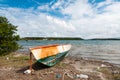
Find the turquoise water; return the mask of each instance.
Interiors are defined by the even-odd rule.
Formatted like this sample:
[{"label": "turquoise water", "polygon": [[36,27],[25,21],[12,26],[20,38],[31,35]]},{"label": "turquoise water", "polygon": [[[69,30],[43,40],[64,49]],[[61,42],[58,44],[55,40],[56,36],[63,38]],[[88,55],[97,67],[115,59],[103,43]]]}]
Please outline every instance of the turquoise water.
[{"label": "turquoise water", "polygon": [[120,40],[32,40],[24,41],[26,40],[22,40],[18,42],[22,47],[23,45],[23,49],[17,50],[23,52],[28,52],[29,50],[28,48],[35,46],[45,45],[54,44],[72,44],[72,47],[69,53],[69,55],[73,56],[86,58],[93,59],[101,60],[103,61],[112,63],[120,66]]}]

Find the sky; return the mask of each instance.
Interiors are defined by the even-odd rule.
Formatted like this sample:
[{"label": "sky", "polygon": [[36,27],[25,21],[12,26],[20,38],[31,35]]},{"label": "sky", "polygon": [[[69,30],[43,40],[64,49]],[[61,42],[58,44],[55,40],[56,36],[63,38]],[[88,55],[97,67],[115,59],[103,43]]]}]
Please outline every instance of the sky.
[{"label": "sky", "polygon": [[18,26],[17,29],[18,29],[17,34],[19,34],[21,38],[22,37],[80,37],[85,39],[98,38],[120,38],[120,0],[0,0],[0,16],[5,16],[13,25]]}]

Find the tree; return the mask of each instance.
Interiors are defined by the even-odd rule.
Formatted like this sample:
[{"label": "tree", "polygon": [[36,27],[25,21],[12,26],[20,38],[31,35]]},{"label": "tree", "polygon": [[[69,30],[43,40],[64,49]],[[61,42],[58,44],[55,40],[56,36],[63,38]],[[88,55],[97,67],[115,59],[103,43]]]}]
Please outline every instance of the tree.
[{"label": "tree", "polygon": [[0,55],[5,55],[10,53],[11,52],[16,50],[20,48],[20,47],[17,42],[20,38],[19,35],[16,34],[17,28],[17,26],[15,26],[8,21],[6,17],[4,17],[0,16]]}]

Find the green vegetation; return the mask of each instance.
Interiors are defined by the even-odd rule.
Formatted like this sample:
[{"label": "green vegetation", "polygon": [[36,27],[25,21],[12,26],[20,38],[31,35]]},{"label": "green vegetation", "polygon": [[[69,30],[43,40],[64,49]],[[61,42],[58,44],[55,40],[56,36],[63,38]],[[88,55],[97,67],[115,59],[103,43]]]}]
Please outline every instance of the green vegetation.
[{"label": "green vegetation", "polygon": [[5,55],[10,53],[11,52],[16,50],[20,48],[21,47],[17,44],[16,40],[17,42],[20,38],[19,39],[19,35],[16,34],[17,28],[17,26],[15,26],[8,21],[7,18],[0,16],[0,55]]}]

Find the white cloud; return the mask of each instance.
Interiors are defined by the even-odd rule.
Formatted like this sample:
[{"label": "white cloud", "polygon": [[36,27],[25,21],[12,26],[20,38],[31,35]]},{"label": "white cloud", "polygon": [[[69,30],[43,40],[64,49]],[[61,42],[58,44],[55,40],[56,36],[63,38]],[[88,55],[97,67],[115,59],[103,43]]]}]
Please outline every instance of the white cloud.
[{"label": "white cloud", "polygon": [[55,4],[50,7],[53,9],[53,10],[57,8],[61,9],[67,6],[68,6],[71,1],[72,0],[65,0],[67,1],[63,0],[59,0],[55,3],[53,3]]},{"label": "white cloud", "polygon": [[43,6],[39,6],[38,9],[39,10],[43,10],[50,11],[49,5],[41,5]]},{"label": "white cloud", "polygon": [[[72,16],[71,20],[69,20],[70,23],[74,25],[77,30],[77,32],[83,36],[84,38],[88,38],[103,37],[120,37],[120,31],[119,33],[120,27],[120,22],[119,24],[120,16],[120,2],[113,2],[110,0],[106,0],[108,1],[102,2],[102,3],[106,4],[111,4],[109,5],[105,7],[104,7],[104,5],[102,5],[100,6],[99,4],[102,4],[100,3],[98,4],[100,8],[101,7],[103,6],[104,8],[102,9],[104,9],[102,13],[100,14],[99,15],[97,10],[98,6],[93,8],[92,6],[85,1],[81,0],[82,1],[77,0],[75,3],[62,10],[64,12],[62,13],[68,14]],[[78,35],[77,33],[76,35]]]},{"label": "white cloud", "polygon": [[47,21],[48,19],[49,23],[56,25],[56,28],[58,26],[69,31],[75,31],[75,29],[71,23],[67,22],[66,22],[63,20],[57,19],[53,17],[49,16],[47,16]]},{"label": "white cloud", "polygon": [[[96,8],[94,5],[94,7],[90,4],[89,4],[87,0],[74,0],[76,1],[71,0],[67,0],[67,2],[64,0],[59,0],[55,3],[53,2],[48,5],[43,5],[38,7],[36,11],[32,8],[28,9],[12,8],[0,8],[0,15],[4,15],[5,16],[14,24],[18,26],[18,34],[22,35],[21,36],[21,37],[30,36],[47,36],[66,37],[64,36],[73,37],[94,38],[103,37],[120,37],[120,15],[120,2],[115,2],[112,0],[107,0],[103,2],[97,3]],[[58,8],[59,8],[62,14],[68,15],[72,16],[67,20],[61,17],[61,19],[53,16],[48,15],[48,13],[41,13],[40,10],[44,10],[48,11],[57,9]],[[53,4],[50,9],[49,5],[50,5]],[[101,10],[101,13],[99,13],[100,11],[98,10]],[[95,2],[94,0],[92,1]],[[99,9],[100,8],[102,9]]]},{"label": "white cloud", "polygon": [[72,36],[71,31],[72,33],[75,29],[72,24],[63,20],[53,17],[49,15],[45,14],[39,12],[33,13],[34,10],[33,9],[29,9],[25,10],[16,8],[4,8],[0,10],[0,14],[5,16],[9,19],[12,24],[13,22],[13,24],[18,26],[18,34],[22,35],[21,36],[21,37],[30,36],[38,37],[36,36],[50,36],[48,37],[55,36],[59,36],[57,37],[66,36]]},{"label": "white cloud", "polygon": [[[72,4],[67,7],[62,9],[62,12],[65,14],[70,14],[72,17],[72,19],[79,19],[84,18],[85,14],[86,15],[92,16],[94,14],[93,11],[92,6],[89,5],[86,0],[77,0],[76,2]],[[84,15],[84,16],[83,17],[83,15]]]}]

